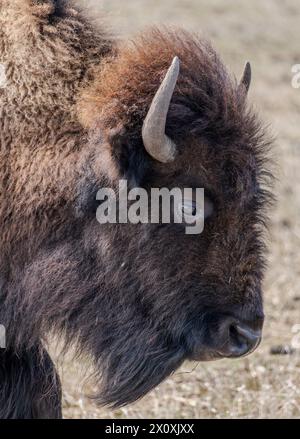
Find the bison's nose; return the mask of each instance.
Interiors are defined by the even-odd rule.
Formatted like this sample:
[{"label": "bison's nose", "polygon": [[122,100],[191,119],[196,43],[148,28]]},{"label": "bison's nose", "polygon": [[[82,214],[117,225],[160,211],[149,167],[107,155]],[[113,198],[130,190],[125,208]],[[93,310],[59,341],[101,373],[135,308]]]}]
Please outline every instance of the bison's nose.
[{"label": "bison's nose", "polygon": [[238,321],[232,321],[232,319],[228,319],[227,321],[223,322],[222,326],[225,333],[225,337],[224,344],[222,348],[220,353],[227,357],[239,357],[247,354],[255,350],[259,344],[261,340],[262,333],[263,319],[259,319],[255,321],[246,323]]}]

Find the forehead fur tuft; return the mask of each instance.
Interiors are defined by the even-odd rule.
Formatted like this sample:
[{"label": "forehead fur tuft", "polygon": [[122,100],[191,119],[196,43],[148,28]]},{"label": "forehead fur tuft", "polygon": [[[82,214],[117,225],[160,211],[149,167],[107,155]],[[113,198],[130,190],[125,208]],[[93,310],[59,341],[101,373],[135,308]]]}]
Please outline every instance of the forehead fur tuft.
[{"label": "forehead fur tuft", "polygon": [[238,116],[245,100],[245,96],[238,92],[236,83],[228,74],[223,64],[209,43],[198,36],[182,30],[174,29],[162,29],[153,28],[125,45],[120,45],[112,56],[101,64],[95,82],[85,93],[80,103],[80,108],[83,119],[88,126],[96,118],[106,119],[108,125],[121,122],[127,129],[139,127],[146,114],[152,99],[175,55],[181,60],[180,75],[172,101],[173,111],[180,107],[182,111],[181,118],[187,122],[200,121],[203,129],[208,127],[209,122],[215,123],[217,119],[222,118],[224,122],[227,115]]},{"label": "forehead fur tuft", "polygon": [[247,103],[245,88],[238,86],[237,81],[228,72],[209,42],[195,34],[176,28],[151,28],[136,38],[117,47],[112,55],[101,64],[92,84],[83,94],[79,103],[79,111],[82,123],[88,128],[95,126],[106,129],[122,128],[132,145],[141,146],[141,131],[143,122],[152,100],[174,57],[178,56],[180,60],[180,72],[168,115],[166,133],[176,141],[191,134],[202,137],[213,144],[225,148],[228,153],[239,150],[239,154],[247,150],[262,158],[265,154],[269,142],[258,119]]}]

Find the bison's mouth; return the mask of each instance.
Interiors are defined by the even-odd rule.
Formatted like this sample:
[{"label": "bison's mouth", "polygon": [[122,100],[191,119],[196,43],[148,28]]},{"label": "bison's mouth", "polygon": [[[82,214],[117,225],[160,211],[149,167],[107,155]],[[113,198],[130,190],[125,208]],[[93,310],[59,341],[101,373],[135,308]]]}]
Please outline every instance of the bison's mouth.
[{"label": "bison's mouth", "polygon": [[220,352],[207,349],[203,349],[202,351],[200,350],[192,353],[188,358],[189,360],[194,361],[202,362],[213,361],[221,359],[223,359],[225,356],[221,353]]},{"label": "bison's mouth", "polygon": [[195,361],[203,362],[210,361],[214,361],[227,358],[228,359],[236,359],[245,357],[251,354],[257,349],[261,341],[261,337],[257,342],[252,348],[248,348],[248,346],[242,347],[237,349],[236,352],[232,352],[226,350],[222,351],[206,349],[201,350],[192,353],[189,357],[190,360]]}]

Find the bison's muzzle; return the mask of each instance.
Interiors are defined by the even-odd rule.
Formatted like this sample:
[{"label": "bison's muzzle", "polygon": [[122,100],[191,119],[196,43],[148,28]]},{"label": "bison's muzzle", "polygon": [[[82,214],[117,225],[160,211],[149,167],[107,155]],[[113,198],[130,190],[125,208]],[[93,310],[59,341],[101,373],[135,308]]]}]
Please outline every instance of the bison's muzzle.
[{"label": "bison's muzzle", "polygon": [[210,327],[207,331],[205,344],[206,348],[195,349],[191,357],[195,360],[202,361],[214,360],[220,358],[238,358],[252,353],[259,345],[262,337],[262,330],[264,318],[260,317],[256,318],[251,321],[244,321],[230,315],[224,315],[222,316],[210,316]]}]

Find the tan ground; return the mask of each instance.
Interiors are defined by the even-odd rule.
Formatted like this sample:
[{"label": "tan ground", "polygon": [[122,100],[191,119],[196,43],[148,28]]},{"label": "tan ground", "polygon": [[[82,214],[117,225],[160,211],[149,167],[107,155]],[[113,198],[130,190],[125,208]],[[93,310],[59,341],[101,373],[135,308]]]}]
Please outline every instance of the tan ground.
[{"label": "tan ground", "polygon": [[[300,89],[293,89],[291,85],[291,66],[300,62],[300,0],[237,1],[231,0],[105,0],[94,0],[85,2],[108,14],[107,23],[122,35],[126,36],[151,23],[174,23],[203,33],[211,39],[231,69],[239,76],[246,58],[251,60],[254,72],[254,78],[250,95],[263,116],[271,125],[277,139],[275,151],[279,162],[278,204],[272,216],[270,265],[265,284],[266,319],[263,343],[257,352],[247,359],[201,364],[187,364],[171,378],[141,401],[129,407],[115,411],[99,408],[82,395],[81,375],[78,369],[86,367],[68,361],[63,368],[64,398],[64,417],[69,418],[93,418],[114,417],[119,418],[184,417],[207,418],[240,417],[244,418],[263,417],[300,417],[300,348],[292,355],[270,355],[270,348],[280,344],[290,345],[296,342],[300,343],[300,319],[300,257],[299,253],[300,237]],[[89,383],[84,390],[93,388]]]}]

